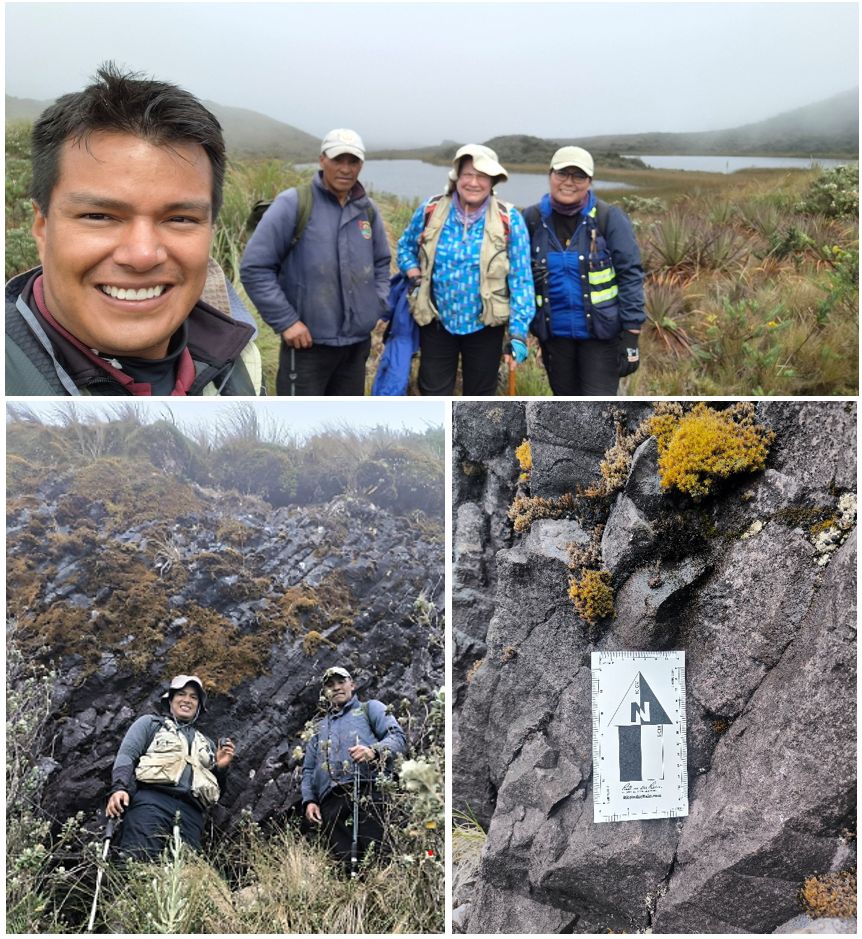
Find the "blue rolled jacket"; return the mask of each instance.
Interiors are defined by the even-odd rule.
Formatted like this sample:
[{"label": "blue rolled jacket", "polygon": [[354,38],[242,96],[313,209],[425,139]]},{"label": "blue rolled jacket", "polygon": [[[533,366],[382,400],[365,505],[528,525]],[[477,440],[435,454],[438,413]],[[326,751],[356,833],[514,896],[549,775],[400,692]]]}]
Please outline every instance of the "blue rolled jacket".
[{"label": "blue rolled jacket", "polygon": [[[552,336],[579,340],[592,339],[612,340],[626,329],[639,330],[645,319],[643,282],[644,278],[639,248],[629,219],[619,207],[609,204],[604,235],[600,230],[595,216],[590,215],[598,200],[591,190],[580,223],[566,248],[559,242],[551,220],[552,210],[548,193],[524,214],[528,219],[538,211],[539,223],[531,233],[531,263],[537,296],[537,312],[530,328],[543,342]],[[594,269],[614,270],[615,278],[603,287],[616,282],[617,296],[595,305],[590,298],[589,271],[591,262]],[[590,245],[594,228],[596,232],[596,249],[591,259]]]},{"label": "blue rolled jacket", "polygon": [[362,704],[355,695],[343,708],[326,716],[319,721],[306,748],[302,772],[302,804],[321,802],[334,786],[350,784],[353,780],[354,764],[348,752],[349,748],[359,743],[374,748],[384,759],[373,763],[359,763],[361,778],[367,781],[375,778],[387,754],[396,755],[406,752],[406,737],[394,716],[387,714],[386,707],[381,701],[372,699]]},{"label": "blue rolled jacket", "polygon": [[279,334],[300,320],[310,330],[314,343],[333,346],[351,345],[366,340],[380,318],[388,315],[389,270],[391,253],[379,211],[369,220],[370,199],[358,182],[344,207],[323,184],[319,173],[312,181],[312,210],[299,241],[291,247],[298,214],[298,195],[295,187],[279,194],[265,213],[246,246],[240,269],[241,281],[262,318]]}]

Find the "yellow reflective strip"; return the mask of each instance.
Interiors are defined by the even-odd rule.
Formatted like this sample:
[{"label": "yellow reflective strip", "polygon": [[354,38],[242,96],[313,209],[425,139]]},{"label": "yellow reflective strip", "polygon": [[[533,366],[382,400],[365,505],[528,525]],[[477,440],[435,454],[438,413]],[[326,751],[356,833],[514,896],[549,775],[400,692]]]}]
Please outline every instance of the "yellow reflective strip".
[{"label": "yellow reflective strip", "polygon": [[615,276],[615,271],[613,267],[602,270],[589,272],[589,282],[592,284],[600,284],[607,283],[613,280]]},{"label": "yellow reflective strip", "polygon": [[614,286],[610,288],[602,291],[592,291],[590,295],[591,302],[595,305],[614,299],[618,294],[618,288]]}]

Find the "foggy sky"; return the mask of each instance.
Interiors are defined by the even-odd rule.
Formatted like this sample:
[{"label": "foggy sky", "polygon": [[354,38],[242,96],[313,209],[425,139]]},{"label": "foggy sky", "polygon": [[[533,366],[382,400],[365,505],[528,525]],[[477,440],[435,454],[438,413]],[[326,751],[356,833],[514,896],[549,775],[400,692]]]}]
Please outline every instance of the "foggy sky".
[{"label": "foggy sky", "polygon": [[6,3],[6,94],[46,100],[83,87],[105,59],[177,83],[202,98],[224,105],[252,108],[321,138],[330,128],[344,126],[359,130],[369,147],[437,144],[443,140],[476,141],[514,132],[553,138],[613,133],[717,130],[761,120],[849,89],[859,83],[857,3],[494,3]]},{"label": "foggy sky", "polygon": [[[254,409],[265,427],[274,426],[302,439],[327,429],[347,427],[360,432],[383,426],[395,431],[410,430],[422,433],[428,427],[439,427],[445,419],[444,407],[441,403],[412,399],[408,402],[382,398],[370,398],[361,402],[340,401],[330,402],[304,400],[301,408],[290,402],[262,398],[255,400]],[[183,400],[178,398],[165,401],[138,399],[134,403],[149,422],[172,416],[179,425],[188,429],[205,426],[212,430],[228,419],[238,405],[223,398]],[[72,406],[85,419],[111,420],[115,416],[112,409],[116,402],[105,400],[83,398],[72,403],[46,400],[29,400],[21,403],[47,423],[63,423],[62,412]]]}]

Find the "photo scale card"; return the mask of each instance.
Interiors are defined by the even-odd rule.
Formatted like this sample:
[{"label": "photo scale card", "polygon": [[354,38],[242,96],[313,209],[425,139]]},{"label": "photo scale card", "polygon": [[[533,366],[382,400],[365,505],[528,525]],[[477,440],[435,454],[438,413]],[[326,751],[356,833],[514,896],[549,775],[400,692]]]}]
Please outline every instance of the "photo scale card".
[{"label": "photo scale card", "polygon": [[592,681],[593,771],[594,822],[624,821],[685,816],[688,812],[685,688],[685,652],[641,652],[618,651],[591,653]]}]

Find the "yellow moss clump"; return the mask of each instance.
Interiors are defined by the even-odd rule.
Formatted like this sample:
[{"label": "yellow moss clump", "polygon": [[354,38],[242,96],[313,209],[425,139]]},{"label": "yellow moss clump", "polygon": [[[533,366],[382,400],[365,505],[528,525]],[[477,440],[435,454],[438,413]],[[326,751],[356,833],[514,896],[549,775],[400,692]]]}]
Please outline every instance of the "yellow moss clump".
[{"label": "yellow moss clump", "polygon": [[583,620],[591,625],[595,625],[601,619],[612,616],[614,612],[614,598],[610,572],[606,570],[587,570],[579,577],[570,577],[568,594],[576,610]]},{"label": "yellow moss clump", "polygon": [[843,871],[806,878],[801,893],[801,898],[807,910],[812,917],[839,917],[848,918],[855,917],[857,908],[856,897],[856,885],[857,877],[855,871]]},{"label": "yellow moss clump", "polygon": [[528,440],[524,440],[515,450],[515,455],[522,471],[520,475],[520,482],[526,482],[529,480],[529,475],[533,465],[531,449],[531,445]]},{"label": "yellow moss clump", "polygon": [[324,637],[321,633],[316,630],[310,630],[305,636],[303,640],[302,647],[305,654],[309,656],[315,655],[321,645],[325,645],[333,649],[337,648],[336,644],[330,640]]},{"label": "yellow moss clump", "polygon": [[508,516],[513,523],[514,531],[521,533],[528,530],[534,521],[545,518],[558,519],[568,516],[575,509],[575,497],[570,493],[566,493],[559,497],[550,499],[538,497],[516,497],[509,509]]},{"label": "yellow moss clump", "polygon": [[657,438],[659,455],[658,466],[662,489],[674,488],[699,500],[710,492],[717,481],[739,473],[756,471],[764,468],[769,449],[775,437],[775,433],[754,423],[754,405],[748,402],[740,403],[724,410],[716,410],[701,402],[685,415],[680,405],[675,402],[658,409],[648,422],[649,431]]}]

